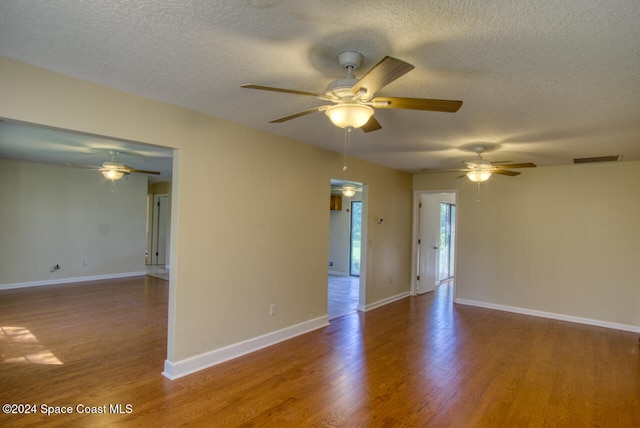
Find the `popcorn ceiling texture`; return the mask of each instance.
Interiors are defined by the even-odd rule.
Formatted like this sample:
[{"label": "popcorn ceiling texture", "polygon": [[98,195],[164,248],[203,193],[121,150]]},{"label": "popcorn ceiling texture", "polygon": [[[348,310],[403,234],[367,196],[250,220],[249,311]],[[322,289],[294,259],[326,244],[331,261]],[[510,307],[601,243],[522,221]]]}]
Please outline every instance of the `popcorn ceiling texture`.
[{"label": "popcorn ceiling texture", "polygon": [[268,124],[269,120],[317,106],[322,102],[309,97],[241,89],[240,84],[251,83],[323,93],[327,83],[344,76],[336,55],[345,50],[358,50],[365,58],[355,76],[360,76],[387,54],[414,64],[417,68],[381,90],[378,95],[464,100],[463,108],[456,114],[378,109],[375,114],[384,129],[373,133],[353,132],[352,155],[398,169],[412,170],[460,167],[460,161],[474,158],[469,148],[478,143],[490,147],[485,157],[546,165],[570,164],[573,158],[620,154],[623,160],[640,160],[640,24],[640,2],[633,0],[542,0],[530,2],[490,0],[426,1],[370,1],[202,0],[96,1],[58,0],[54,2],[0,0],[0,55],[101,84],[231,120],[304,142],[340,151],[343,135],[321,112],[281,124]]}]

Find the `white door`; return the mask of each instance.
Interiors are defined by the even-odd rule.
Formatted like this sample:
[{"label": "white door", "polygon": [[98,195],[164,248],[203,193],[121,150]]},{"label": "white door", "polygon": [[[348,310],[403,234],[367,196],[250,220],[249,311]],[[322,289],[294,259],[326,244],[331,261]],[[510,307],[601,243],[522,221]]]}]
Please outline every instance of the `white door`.
[{"label": "white door", "polygon": [[151,265],[166,265],[167,242],[168,195],[154,195],[153,220]]},{"label": "white door", "polygon": [[434,291],[438,278],[439,243],[440,215],[440,198],[439,194],[419,194],[418,237],[418,266],[416,286],[416,290],[417,294],[421,294]]}]

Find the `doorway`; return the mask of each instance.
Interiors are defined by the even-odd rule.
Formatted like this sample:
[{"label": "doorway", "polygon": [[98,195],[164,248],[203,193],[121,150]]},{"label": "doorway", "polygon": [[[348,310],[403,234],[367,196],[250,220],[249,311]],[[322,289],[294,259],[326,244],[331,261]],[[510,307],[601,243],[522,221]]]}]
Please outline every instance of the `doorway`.
[{"label": "doorway", "polygon": [[456,192],[417,192],[415,197],[414,250],[414,275],[412,283],[412,294],[422,294],[434,291],[437,286],[448,281],[453,282],[455,271],[456,201]]},{"label": "doorway", "polygon": [[[364,225],[362,219],[366,217],[366,187],[360,183],[348,182],[341,180],[331,180],[330,228],[329,243],[328,284],[328,316],[330,320],[355,312],[360,306],[364,307],[365,260],[362,250],[362,242],[366,242],[366,222]],[[346,196],[341,192],[344,184],[353,185],[357,190],[353,196]]]}]

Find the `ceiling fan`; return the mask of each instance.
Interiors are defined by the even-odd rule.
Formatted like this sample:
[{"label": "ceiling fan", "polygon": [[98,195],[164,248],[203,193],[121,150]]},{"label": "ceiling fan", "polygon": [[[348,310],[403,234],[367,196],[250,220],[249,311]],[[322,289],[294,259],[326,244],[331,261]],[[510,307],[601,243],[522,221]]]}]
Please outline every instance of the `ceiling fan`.
[{"label": "ceiling fan", "polygon": [[308,96],[332,103],[320,106],[270,121],[269,123],[280,123],[320,111],[324,111],[334,125],[346,129],[361,128],[365,133],[381,129],[380,125],[373,115],[375,108],[388,108],[446,112],[457,112],[462,105],[462,101],[415,98],[383,97],[373,97],[379,90],[416,67],[403,61],[389,56],[385,57],[358,80],[353,73],[359,66],[363,57],[359,52],[347,51],[339,54],[338,59],[341,66],[346,69],[346,77],[330,82],[324,94],[250,84],[242,85],[242,88],[254,89]]},{"label": "ceiling fan", "polygon": [[349,198],[353,196],[358,192],[362,192],[362,187],[355,184],[347,182],[341,185],[332,185],[331,189],[333,194],[333,192],[337,193],[341,192],[345,197]]},{"label": "ceiling fan", "polygon": [[161,173],[156,171],[140,170],[117,162],[117,157],[119,153],[116,151],[110,151],[111,156],[111,160],[103,163],[102,166],[98,166],[75,164],[69,164],[72,166],[89,169],[99,170],[105,178],[114,181],[121,179],[124,176],[133,173],[137,173],[154,175],[158,175]]},{"label": "ceiling fan", "polygon": [[477,158],[472,161],[465,161],[467,168],[458,170],[467,173],[459,178],[466,177],[475,182],[482,182],[488,180],[492,174],[496,174],[510,176],[515,176],[521,174],[518,172],[509,170],[509,169],[528,168],[536,167],[535,163],[528,163],[508,164],[503,162],[493,162],[483,159],[482,154],[486,149],[486,147],[482,145],[477,145],[472,148],[473,151],[477,153]]},{"label": "ceiling fan", "polygon": [[509,164],[508,161],[490,161],[483,158],[482,153],[486,151],[486,147],[482,145],[477,145],[471,148],[477,154],[477,158],[471,161],[464,161],[466,168],[460,169],[455,169],[428,171],[423,171],[423,173],[435,173],[459,171],[467,173],[457,178],[466,177],[475,182],[482,182],[488,180],[494,174],[510,176],[518,176],[521,172],[512,171],[509,169],[528,168],[534,168],[537,166],[533,163],[525,163]]}]

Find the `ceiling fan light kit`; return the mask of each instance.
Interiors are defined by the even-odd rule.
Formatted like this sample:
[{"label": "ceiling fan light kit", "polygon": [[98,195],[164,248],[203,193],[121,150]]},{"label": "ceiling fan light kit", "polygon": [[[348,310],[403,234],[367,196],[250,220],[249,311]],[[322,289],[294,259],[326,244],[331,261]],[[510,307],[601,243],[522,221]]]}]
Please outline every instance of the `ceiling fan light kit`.
[{"label": "ceiling fan light kit", "polygon": [[476,171],[471,171],[467,172],[466,176],[472,181],[475,182],[483,182],[487,180],[491,177],[492,173],[490,171],[474,170]]},{"label": "ceiling fan light kit", "polygon": [[125,174],[125,172],[121,170],[122,165],[111,162],[103,162],[103,166],[100,170],[103,176],[107,179],[114,181],[121,179]]},{"label": "ceiling fan light kit", "polygon": [[342,193],[344,196],[348,198],[352,197],[356,194],[357,190],[357,189],[354,185],[344,184],[342,188]]},{"label": "ceiling fan light kit", "polygon": [[331,106],[326,109],[325,113],[334,125],[341,128],[359,128],[366,124],[373,114],[373,108],[366,105],[354,103],[342,103]]}]

